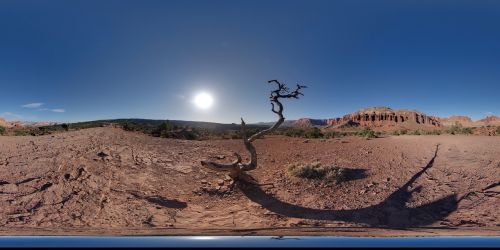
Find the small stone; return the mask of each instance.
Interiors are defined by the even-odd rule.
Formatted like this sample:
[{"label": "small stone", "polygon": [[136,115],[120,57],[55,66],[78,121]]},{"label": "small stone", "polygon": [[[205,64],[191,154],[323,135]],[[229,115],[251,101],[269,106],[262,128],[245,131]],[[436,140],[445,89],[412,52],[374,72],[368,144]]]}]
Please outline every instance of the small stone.
[{"label": "small stone", "polygon": [[217,181],[217,183],[219,186],[223,186],[224,184],[224,180],[220,179]]},{"label": "small stone", "polygon": [[364,194],[368,191],[364,189],[359,192],[360,194]]},{"label": "small stone", "polygon": [[108,156],[110,156],[110,152],[107,150],[103,150],[97,154],[99,157],[104,158]]},{"label": "small stone", "polygon": [[207,184],[208,182],[208,181],[204,179],[202,180],[201,181],[202,184]]}]

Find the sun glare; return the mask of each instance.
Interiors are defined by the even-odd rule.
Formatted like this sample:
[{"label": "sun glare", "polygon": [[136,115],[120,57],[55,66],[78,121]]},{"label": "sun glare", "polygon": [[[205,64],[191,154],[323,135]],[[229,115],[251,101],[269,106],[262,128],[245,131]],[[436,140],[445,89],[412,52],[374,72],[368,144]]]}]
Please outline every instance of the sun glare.
[{"label": "sun glare", "polygon": [[206,93],[201,93],[197,95],[196,94],[194,101],[195,105],[199,108],[202,109],[207,109],[211,107],[213,103],[213,99],[211,95]]}]

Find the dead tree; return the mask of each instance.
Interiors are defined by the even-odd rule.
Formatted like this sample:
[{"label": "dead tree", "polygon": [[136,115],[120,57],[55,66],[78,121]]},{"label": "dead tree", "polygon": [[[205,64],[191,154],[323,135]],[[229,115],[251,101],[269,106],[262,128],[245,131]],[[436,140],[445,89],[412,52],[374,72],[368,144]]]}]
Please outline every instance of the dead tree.
[{"label": "dead tree", "polygon": [[250,161],[244,164],[241,157],[238,153],[234,152],[236,159],[230,164],[224,164],[208,161],[201,161],[202,165],[209,168],[220,171],[229,171],[229,176],[235,180],[239,178],[243,172],[256,169],[257,165],[257,155],[256,150],[252,142],[257,139],[275,130],[283,123],[285,119],[283,115],[283,105],[279,100],[283,98],[293,98],[298,99],[300,95],[303,95],[300,90],[307,87],[305,86],[297,84],[295,89],[292,92],[285,84],[281,83],[277,80],[271,80],[267,83],[276,83],[278,88],[271,92],[270,99],[272,107],[272,112],[278,115],[279,118],[273,126],[247,137],[246,130],[246,125],[242,117],[241,120],[241,135],[246,149],[250,155]]}]

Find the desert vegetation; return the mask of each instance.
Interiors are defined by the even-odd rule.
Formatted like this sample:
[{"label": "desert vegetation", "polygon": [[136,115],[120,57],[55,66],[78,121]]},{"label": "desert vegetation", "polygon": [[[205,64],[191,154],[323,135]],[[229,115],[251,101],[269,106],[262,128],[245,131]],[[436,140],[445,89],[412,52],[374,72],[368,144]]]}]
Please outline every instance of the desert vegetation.
[{"label": "desert vegetation", "polygon": [[445,130],[445,133],[452,134],[452,135],[459,134],[473,134],[473,128],[469,127],[463,127],[459,125],[454,125],[449,128]]},{"label": "desert vegetation", "polygon": [[[0,128],[0,135],[23,136],[38,136],[70,131],[75,131],[83,129],[103,127],[119,127],[126,131],[142,133],[155,137],[190,140],[234,139],[242,139],[241,130],[237,124],[200,125],[195,122],[189,122],[165,120],[125,119],[117,119],[113,120],[106,120],[72,123],[67,123],[34,127],[26,127]],[[404,135],[500,135],[500,126],[465,127],[461,125],[455,125],[432,129],[411,129],[403,128],[387,131],[380,130],[376,131],[369,127],[353,128],[346,128],[335,130],[326,130],[319,127],[280,127],[265,134],[310,139],[324,139],[341,138],[350,136],[354,136],[368,138],[373,138],[391,135],[395,136]],[[246,124],[246,138],[260,132],[270,127],[263,125],[250,125]]]},{"label": "desert vegetation", "polygon": [[277,131],[272,134],[278,135],[282,135],[290,137],[294,137],[310,139],[325,139],[340,138],[350,136],[356,136],[363,137],[374,138],[381,134],[380,132],[376,132],[368,128],[364,128],[360,130],[356,131],[322,131],[316,127],[311,128],[284,128]]},{"label": "desert vegetation", "polygon": [[375,131],[371,130],[373,129],[367,128],[363,128],[362,130],[358,131],[357,135],[362,137],[369,138],[375,138],[377,137]]},{"label": "desert vegetation", "polygon": [[288,172],[291,176],[308,179],[319,180],[326,182],[331,182],[338,183],[347,180],[347,174],[346,169],[335,166],[324,166],[319,162],[308,164],[297,164],[299,163],[292,164],[287,167]]},{"label": "desert vegetation", "polygon": [[444,134],[453,135],[470,135],[474,134],[474,132],[475,128],[469,127],[464,127],[457,125],[455,125],[450,127],[441,129],[426,130],[420,129],[413,130],[405,129],[394,130],[391,134],[396,136],[403,135],[440,135]]}]

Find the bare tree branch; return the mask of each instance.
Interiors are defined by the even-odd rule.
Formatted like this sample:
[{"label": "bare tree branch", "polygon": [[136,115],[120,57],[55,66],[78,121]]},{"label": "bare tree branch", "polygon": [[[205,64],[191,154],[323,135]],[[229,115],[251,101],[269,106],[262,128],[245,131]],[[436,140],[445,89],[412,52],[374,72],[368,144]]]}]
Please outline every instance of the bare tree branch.
[{"label": "bare tree branch", "polygon": [[247,171],[255,169],[257,166],[257,155],[256,150],[252,142],[257,139],[275,130],[284,122],[285,118],[283,115],[284,106],[280,101],[281,98],[293,98],[297,99],[302,95],[301,90],[307,86],[297,84],[295,90],[290,91],[286,85],[276,80],[271,80],[267,83],[276,83],[278,88],[271,92],[270,99],[272,108],[271,111],[279,116],[275,124],[269,128],[261,131],[247,138],[246,131],[246,124],[241,117],[241,133],[243,140],[245,146],[250,155],[250,160],[247,164],[242,163],[241,156],[236,153],[235,154],[237,158],[232,164],[221,164],[209,161],[202,161],[201,165],[217,170],[230,170],[233,174],[233,178],[237,178],[242,171]]}]

